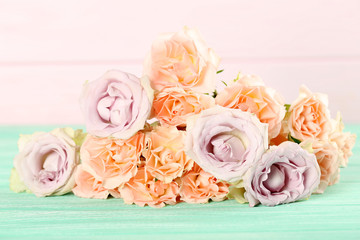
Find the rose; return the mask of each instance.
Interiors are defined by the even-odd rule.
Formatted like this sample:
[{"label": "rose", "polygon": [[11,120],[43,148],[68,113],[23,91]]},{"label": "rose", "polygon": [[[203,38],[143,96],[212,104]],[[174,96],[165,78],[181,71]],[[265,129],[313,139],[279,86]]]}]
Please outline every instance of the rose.
[{"label": "rose", "polygon": [[248,203],[247,199],[245,197],[245,192],[244,181],[243,179],[236,182],[230,184],[229,189],[229,193],[228,191],[227,197],[230,199],[234,199],[238,202],[242,204],[244,203]]},{"label": "rose", "polygon": [[219,58],[215,54],[212,49],[208,48],[198,32],[194,29],[184,27],[179,33],[164,34],[158,37],[158,39],[153,42],[150,54],[149,54],[144,63],[144,75],[150,76],[151,85],[154,89],[159,91],[166,86],[176,86],[193,89],[193,91],[204,92],[212,92],[215,87],[215,81],[216,73],[219,62]]},{"label": "rose", "polygon": [[282,120],[281,125],[280,131],[278,135],[270,140],[270,145],[279,145],[284,142],[287,141],[289,141],[289,136],[290,132],[288,127],[288,123],[289,113],[285,114],[285,118]]},{"label": "rose", "polygon": [[181,200],[182,200],[188,203],[207,203],[210,199],[214,201],[223,201],[226,197],[229,190],[229,185],[224,182],[218,181],[215,177],[201,169],[197,164],[194,164],[193,168],[188,172],[184,174],[181,178],[180,192]]},{"label": "rose", "polygon": [[135,204],[142,207],[147,204],[151,207],[164,207],[166,203],[172,205],[176,204],[176,198],[179,192],[179,188],[176,182],[165,183],[160,180],[155,179],[152,175],[147,172],[145,167],[141,166],[138,171],[134,178],[124,185],[124,187],[119,189],[121,196],[126,204]]},{"label": "rose", "polygon": [[257,162],[268,147],[268,134],[267,125],[260,122],[255,115],[236,109],[231,109],[218,106],[202,111],[199,115],[189,118],[187,124],[187,135],[185,147],[186,153],[205,171],[213,175],[218,179],[230,182],[234,182],[240,180],[248,169]]},{"label": "rose", "polygon": [[15,172],[13,169],[10,184],[10,188],[16,192],[20,192],[26,190],[31,192],[40,197],[54,195],[62,195],[70,192],[74,184],[74,178],[73,174],[75,167],[80,163],[79,152],[79,148],[85,136],[80,129],[75,131],[70,128],[58,128],[48,133],[42,132],[38,132],[31,135],[21,135],[18,142],[19,152],[14,159]]},{"label": "rose", "polygon": [[338,113],[336,119],[332,121],[332,131],[330,134],[330,141],[336,144],[340,152],[340,166],[345,167],[347,166],[349,157],[351,157],[353,153],[352,152],[353,147],[355,146],[356,136],[355,134],[351,134],[350,132],[344,132],[344,125],[342,121],[342,118],[340,113]]},{"label": "rose", "polygon": [[277,146],[272,146],[262,157],[260,162],[248,171],[248,172],[244,178],[245,190],[245,198],[249,201],[249,205],[252,207],[259,203],[269,206],[274,206],[279,204],[288,203],[309,197],[314,190],[318,187],[320,180],[320,170],[315,155],[309,153],[297,144],[292,142],[285,142]]},{"label": "rose", "polygon": [[200,94],[185,90],[176,86],[171,88],[165,88],[160,92],[156,93],[153,103],[153,117],[159,119],[162,125],[166,125],[184,127],[186,124],[186,120],[189,116],[197,114],[203,110],[211,107],[215,105],[213,98],[209,96],[204,94]]},{"label": "rose", "polygon": [[85,119],[87,130],[90,134],[101,137],[106,137],[111,136],[122,139],[128,139],[144,127],[145,122],[150,114],[153,97],[153,91],[149,85],[148,79],[144,77],[140,79],[131,74],[115,70],[111,70],[95,81],[84,84],[82,95],[80,101],[81,106]]},{"label": "rose", "polygon": [[301,141],[308,139],[317,139],[322,140],[327,138],[331,130],[330,118],[330,114],[327,106],[328,104],[328,100],[326,95],[318,93],[313,93],[303,85],[300,89],[300,94],[298,98],[295,102],[291,104],[289,111],[289,115],[288,126],[291,136]]},{"label": "rose", "polygon": [[146,148],[143,152],[143,156],[146,161],[146,166],[147,172],[156,178],[166,183],[170,183],[174,179],[178,177],[182,176],[183,172],[191,169],[193,165],[193,160],[188,157],[185,153],[184,150],[185,132],[179,130],[175,127],[156,126],[151,132],[146,134]]},{"label": "rose", "polygon": [[11,171],[10,177],[9,182],[10,180],[10,186],[9,186],[11,190],[17,193],[24,192],[31,193],[31,192],[25,185],[21,180],[19,175],[15,168],[12,168]]},{"label": "rose", "polygon": [[238,109],[256,114],[261,123],[268,123],[269,139],[275,138],[279,134],[281,127],[281,122],[285,115],[285,110],[283,97],[273,89],[265,86],[263,82],[259,77],[252,75],[240,75],[236,81],[228,86],[216,96],[216,103],[224,107]]},{"label": "rose", "polygon": [[74,194],[79,197],[86,198],[106,199],[110,194],[116,198],[120,198],[120,195],[117,189],[109,189],[104,187],[104,183],[102,179],[98,177],[94,171],[89,165],[85,164],[80,164],[77,168],[75,174],[75,180],[76,186],[72,190]]},{"label": "rose", "polygon": [[101,179],[103,186],[107,189],[113,189],[121,186],[136,174],[137,170],[137,166],[140,162],[140,158],[144,143],[144,133],[139,132],[128,140],[124,140],[112,138],[100,138],[88,135],[83,144],[80,150],[82,163],[88,165],[92,170],[96,179]]},{"label": "rose", "polygon": [[340,161],[339,150],[336,144],[329,141],[310,140],[306,140],[299,145],[303,147],[307,145],[311,146],[312,151],[315,155],[320,168],[321,174],[320,183],[315,193],[323,193],[327,187],[327,186],[332,185],[338,182],[340,175],[339,176],[340,171],[339,169]]}]

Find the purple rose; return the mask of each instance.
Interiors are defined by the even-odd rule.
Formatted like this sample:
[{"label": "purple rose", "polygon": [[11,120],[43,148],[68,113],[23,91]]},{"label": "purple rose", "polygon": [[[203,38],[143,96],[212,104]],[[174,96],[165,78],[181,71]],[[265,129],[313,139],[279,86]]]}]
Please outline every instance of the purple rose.
[{"label": "purple rose", "polygon": [[38,132],[32,135],[21,135],[18,143],[19,153],[14,159],[14,168],[10,180],[10,188],[16,192],[28,191],[33,193],[39,197],[54,195],[61,195],[70,192],[74,186],[75,182],[73,173],[76,166],[80,163],[79,150],[85,134],[80,130],[75,131],[70,128],[58,128],[48,133],[42,132]]},{"label": "purple rose", "polygon": [[273,206],[280,204],[292,202],[309,197],[313,191],[317,188],[320,182],[321,173],[315,155],[310,153],[303,149],[298,144],[291,142],[284,142],[278,146],[271,147],[262,157],[260,162],[247,173],[244,181],[245,187],[245,198],[249,201],[249,205],[252,207],[258,204],[259,202],[264,205]]},{"label": "purple rose", "polygon": [[153,98],[153,91],[149,84],[149,80],[145,77],[140,79],[131,74],[115,70],[111,70],[95,81],[85,84],[80,101],[81,106],[85,119],[87,130],[90,134],[101,137],[106,137],[111,136],[122,139],[127,139],[131,137],[137,132],[143,128],[151,110],[151,106]]},{"label": "purple rose", "polygon": [[230,182],[241,180],[246,171],[257,162],[268,147],[268,134],[267,125],[260,122],[255,115],[236,109],[231,109],[218,106],[203,111],[198,115],[188,119],[187,126],[187,137],[185,147],[186,152],[199,166],[219,179]]}]

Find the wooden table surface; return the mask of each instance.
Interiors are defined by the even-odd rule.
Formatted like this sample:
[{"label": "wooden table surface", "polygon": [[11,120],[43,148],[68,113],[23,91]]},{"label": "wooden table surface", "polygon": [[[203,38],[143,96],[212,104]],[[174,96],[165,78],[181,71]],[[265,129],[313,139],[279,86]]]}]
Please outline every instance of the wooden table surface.
[{"label": "wooden table surface", "polygon": [[[107,237],[119,239],[264,239],[360,239],[360,146],[358,141],[354,149],[354,156],[350,159],[349,166],[341,170],[341,181],[336,185],[328,188],[324,195],[314,195],[307,201],[272,207],[259,206],[254,208],[239,204],[232,200],[216,203],[192,205],[183,203],[158,209],[147,207],[142,208],[134,205],[125,205],[122,200],[117,199],[99,200],[78,198],[71,194],[57,197],[38,198],[31,194],[17,194],[9,191],[9,177],[13,158],[17,151],[17,138],[20,133],[30,133],[40,130],[51,130],[54,126],[0,126],[0,239],[18,238],[29,239],[61,239],[65,238],[74,239],[103,239]],[[360,135],[360,125],[348,125],[347,130]]]}]

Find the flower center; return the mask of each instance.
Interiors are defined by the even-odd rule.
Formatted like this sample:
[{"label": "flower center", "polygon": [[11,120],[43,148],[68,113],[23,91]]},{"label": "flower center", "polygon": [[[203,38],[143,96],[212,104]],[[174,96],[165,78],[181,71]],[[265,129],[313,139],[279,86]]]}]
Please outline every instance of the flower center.
[{"label": "flower center", "polygon": [[40,168],[36,178],[40,183],[45,184],[49,183],[50,182],[57,181],[59,177],[63,174],[62,173],[67,166],[65,162],[62,160],[66,158],[66,153],[62,151],[63,150],[57,148],[47,149],[46,148],[41,150],[37,153],[41,155],[39,165]]},{"label": "flower center", "polygon": [[243,158],[243,155],[245,151],[245,147],[240,139],[232,135],[227,134],[225,135],[221,135],[217,136],[211,140],[211,144],[213,145],[213,153],[215,157],[219,160],[223,162],[237,162]]},{"label": "flower center", "polygon": [[166,165],[167,164],[172,163],[176,160],[174,160],[174,156],[172,152],[170,150],[166,149],[166,150],[161,152],[160,154],[160,158],[159,160],[162,165]]},{"label": "flower center", "polygon": [[54,151],[52,151],[43,157],[45,158],[43,165],[43,169],[46,171],[58,171],[61,166],[60,167],[61,161],[61,159],[58,153]]},{"label": "flower center", "polygon": [[133,97],[127,93],[123,94],[123,92],[127,90],[121,91],[116,83],[113,83],[108,86],[107,95],[99,101],[97,106],[97,110],[101,118],[105,121],[116,125],[123,126],[127,125],[131,121],[133,102]]},{"label": "flower center", "polygon": [[268,179],[263,183],[264,185],[269,191],[274,192],[278,192],[284,187],[285,183],[285,175],[284,170],[282,167],[275,164],[273,165],[272,165],[270,169],[270,173],[268,175]]}]

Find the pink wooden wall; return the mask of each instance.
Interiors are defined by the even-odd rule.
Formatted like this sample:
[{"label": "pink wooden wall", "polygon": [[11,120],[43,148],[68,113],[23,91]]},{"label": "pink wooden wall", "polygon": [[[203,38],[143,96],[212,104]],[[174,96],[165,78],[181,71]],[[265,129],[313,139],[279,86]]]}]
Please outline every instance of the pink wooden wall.
[{"label": "pink wooden wall", "polygon": [[152,41],[158,33],[178,30],[184,25],[198,28],[208,43],[222,58],[222,67],[226,69],[218,78],[229,82],[239,72],[259,74],[267,84],[279,90],[289,103],[297,97],[299,87],[303,82],[313,90],[329,93],[331,111],[334,116],[337,110],[342,110],[345,122],[360,122],[359,106],[360,98],[360,0],[318,0],[292,1],[281,0],[231,1],[190,0],[174,1],[82,1],[67,0],[57,1],[35,0],[30,1],[0,0],[0,124],[63,124],[82,123],[83,120],[78,106],[78,99],[83,81],[95,79],[108,69],[118,68],[141,76],[142,60],[149,49]]}]

